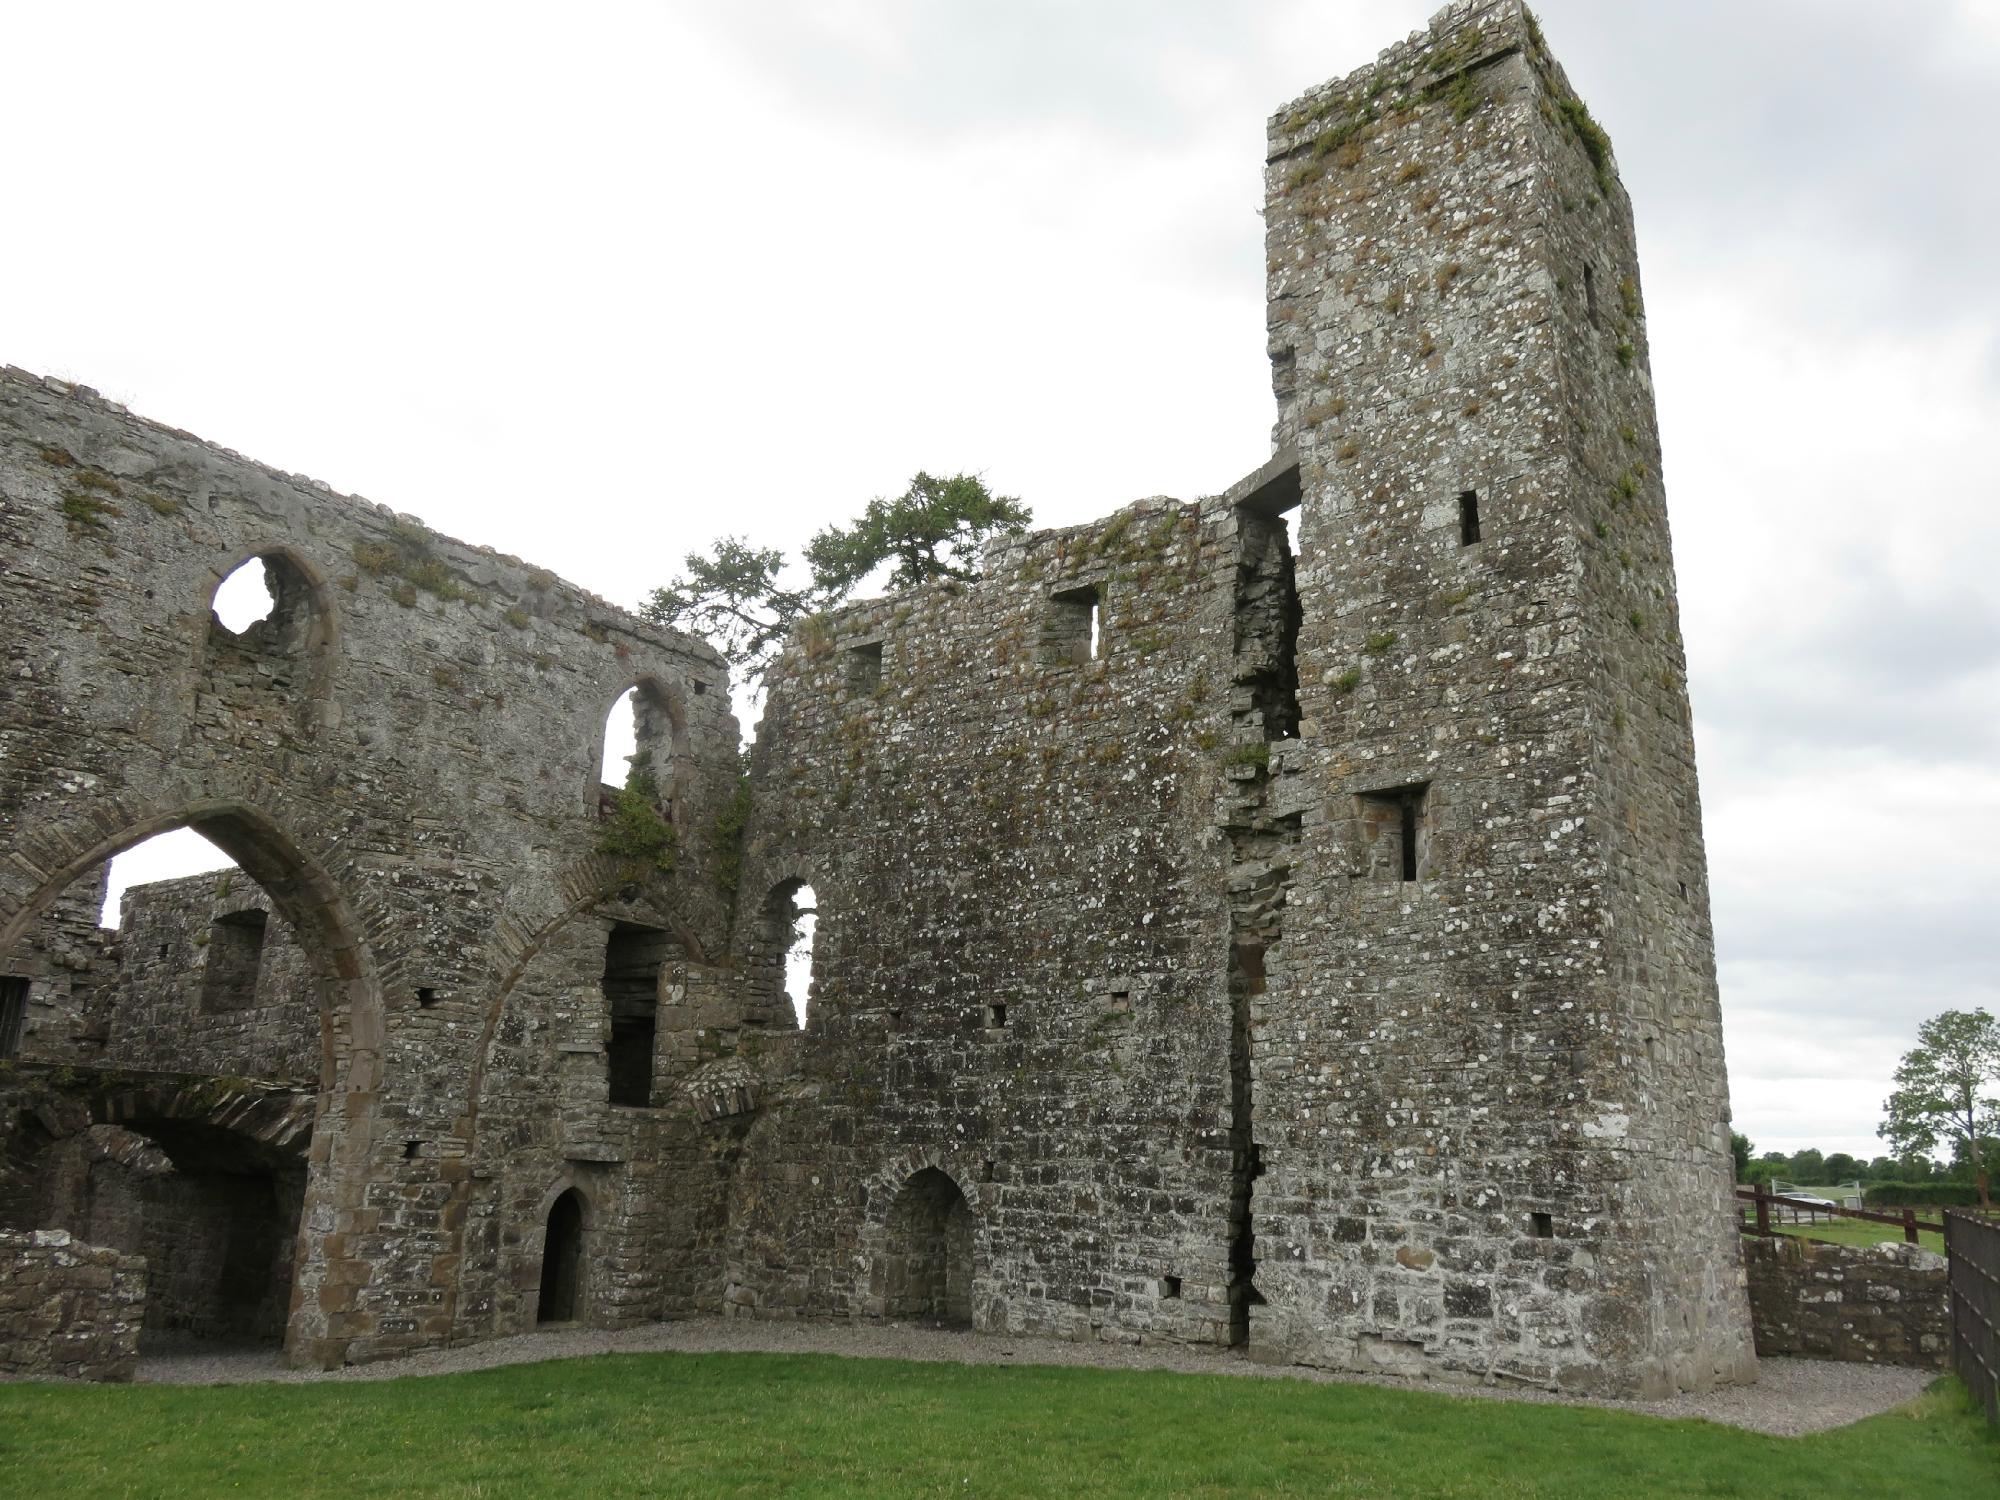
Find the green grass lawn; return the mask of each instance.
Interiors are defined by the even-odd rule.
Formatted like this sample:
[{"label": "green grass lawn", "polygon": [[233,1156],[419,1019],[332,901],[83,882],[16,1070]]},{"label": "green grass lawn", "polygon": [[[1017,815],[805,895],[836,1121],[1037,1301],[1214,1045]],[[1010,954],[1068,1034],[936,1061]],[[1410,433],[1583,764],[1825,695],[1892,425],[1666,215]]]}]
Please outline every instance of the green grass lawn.
[{"label": "green grass lawn", "polygon": [[[1782,1233],[1828,1243],[1862,1246],[1891,1242],[1903,1243],[1903,1231],[1897,1227],[1860,1220],[1837,1220],[1830,1223],[1823,1220],[1817,1224],[1774,1224],[1773,1228]],[[1920,1247],[1942,1254],[1946,1252],[1943,1234],[1929,1231],[1919,1231]]]},{"label": "green grass lawn", "polygon": [[203,1388],[0,1385],[0,1494],[11,1496],[438,1496],[1039,1495],[1415,1497],[1654,1500],[1658,1497],[1982,1496],[2000,1494],[2000,1449],[1960,1387],[1945,1381],[1910,1406],[1828,1434],[1781,1440],[1697,1422],[1345,1385],[1222,1376],[1036,1367],[998,1368],[801,1356],[656,1354],[597,1357],[419,1380]]}]

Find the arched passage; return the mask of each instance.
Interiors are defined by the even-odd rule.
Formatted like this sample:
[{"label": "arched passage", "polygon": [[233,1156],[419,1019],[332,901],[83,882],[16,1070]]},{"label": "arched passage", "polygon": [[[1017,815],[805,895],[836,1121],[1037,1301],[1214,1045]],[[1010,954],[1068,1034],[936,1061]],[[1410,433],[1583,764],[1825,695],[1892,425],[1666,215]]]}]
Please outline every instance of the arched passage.
[{"label": "arched passage", "polygon": [[[22,950],[30,928],[71,885],[114,856],[160,833],[190,826],[227,855],[263,892],[297,938],[320,1027],[314,1136],[301,1193],[279,1182],[266,1193],[273,1201],[265,1222],[285,1225],[277,1234],[295,1285],[285,1340],[296,1359],[337,1360],[345,1344],[328,1336],[328,1305],[317,1293],[333,1278],[364,1204],[383,1041],[382,986],[355,912],[334,877],[267,813],[243,800],[201,799],[149,810],[113,803],[87,818],[39,831],[20,841],[21,858],[12,868],[50,872],[31,890],[0,885],[0,971]],[[240,1160],[208,1138],[177,1141],[187,1175],[216,1178],[281,1177],[279,1165]],[[234,1265],[250,1266],[262,1252],[237,1248]],[[241,1216],[225,1206],[216,1210],[218,1224]],[[249,1287],[251,1277],[231,1271],[223,1279]],[[144,1066],[172,1068],[171,1057]]]},{"label": "arched passage", "polygon": [[575,1322],[582,1308],[584,1206],[580,1192],[572,1186],[560,1193],[550,1207],[545,1227],[537,1318],[538,1323]]},{"label": "arched passage", "polygon": [[883,1271],[884,1311],[888,1317],[933,1323],[950,1328],[971,1328],[974,1226],[973,1212],[961,1188],[948,1174],[933,1166],[914,1172],[893,1200],[887,1216]]}]

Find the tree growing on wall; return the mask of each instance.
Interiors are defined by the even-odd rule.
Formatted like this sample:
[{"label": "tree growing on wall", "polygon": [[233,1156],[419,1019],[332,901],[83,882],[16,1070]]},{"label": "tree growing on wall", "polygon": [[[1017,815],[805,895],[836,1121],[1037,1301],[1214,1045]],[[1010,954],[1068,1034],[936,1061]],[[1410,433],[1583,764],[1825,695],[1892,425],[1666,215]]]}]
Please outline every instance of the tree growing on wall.
[{"label": "tree growing on wall", "polygon": [[872,499],[861,516],[849,527],[828,527],[814,536],[804,553],[816,587],[837,598],[846,596],[886,561],[895,563],[887,586],[900,590],[945,578],[975,578],[977,549],[994,535],[1020,533],[1031,521],[1030,511],[1016,498],[993,495],[979,477],[963,473],[943,478],[919,471],[901,497]]},{"label": "tree growing on wall", "polygon": [[1017,498],[993,495],[980,477],[962,473],[943,478],[920,471],[900,497],[873,499],[851,525],[825,527],[810,540],[803,554],[809,577],[800,586],[780,582],[788,563],[781,549],[759,548],[739,536],[719,539],[708,554],[686,555],[682,574],[654,592],[642,609],[656,623],[703,637],[721,651],[740,680],[758,683],[796,625],[844,600],[884,564],[893,564],[886,586],[900,590],[943,579],[976,577],[977,550],[992,536],[1022,532],[1033,517]]},{"label": "tree growing on wall", "polygon": [[1894,1075],[1895,1089],[1884,1105],[1885,1119],[1877,1131],[1904,1157],[1932,1151],[1942,1139],[1968,1156],[1982,1206],[1991,1207],[1983,1139],[2000,1134],[2000,1023],[1982,1007],[1969,1011],[1947,1011],[1923,1023],[1918,1030],[1918,1045],[1905,1054]]}]

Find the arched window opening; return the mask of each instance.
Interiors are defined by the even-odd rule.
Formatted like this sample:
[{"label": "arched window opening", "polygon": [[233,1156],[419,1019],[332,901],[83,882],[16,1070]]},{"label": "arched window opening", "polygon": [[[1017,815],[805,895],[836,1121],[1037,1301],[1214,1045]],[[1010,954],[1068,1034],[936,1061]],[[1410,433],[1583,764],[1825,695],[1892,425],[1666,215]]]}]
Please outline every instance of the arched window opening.
[{"label": "arched window opening", "polygon": [[622,693],[607,714],[594,787],[594,802],[601,817],[615,813],[621,791],[638,791],[671,824],[677,824],[680,793],[692,760],[680,696],[649,678]]},{"label": "arched window opening", "polygon": [[315,586],[298,564],[280,552],[271,552],[246,559],[219,582],[210,600],[210,650],[222,645],[265,658],[317,653],[325,644],[330,624]]},{"label": "arched window opening", "polygon": [[614,789],[625,785],[637,747],[635,701],[638,691],[630,688],[615,701],[607,717],[601,765],[601,781],[607,788]]},{"label": "arched window opening", "polygon": [[813,889],[801,879],[791,879],[772,887],[760,907],[745,961],[745,993],[749,1000],[744,1022],[754,1026],[795,1026],[802,1029],[806,1025],[812,996],[817,901]]},{"label": "arched window opening", "polygon": [[232,634],[241,636],[254,625],[269,618],[276,608],[276,599],[263,558],[251,558],[224,579],[215,592],[211,607],[217,621]]},{"label": "arched window opening", "polygon": [[583,1204],[577,1189],[569,1188],[558,1196],[550,1210],[545,1231],[537,1319],[542,1324],[575,1322],[580,1308],[580,1287],[583,1265]]},{"label": "arched window opening", "polygon": [[816,896],[811,886],[801,884],[793,894],[790,938],[785,961],[785,993],[801,1029],[805,1026],[813,976],[813,962],[816,927]]},{"label": "arched window opening", "polygon": [[915,1172],[897,1195],[889,1209],[882,1283],[886,1316],[965,1330],[972,1326],[972,1300],[974,1225],[972,1210],[961,1188],[948,1174],[934,1167]]}]

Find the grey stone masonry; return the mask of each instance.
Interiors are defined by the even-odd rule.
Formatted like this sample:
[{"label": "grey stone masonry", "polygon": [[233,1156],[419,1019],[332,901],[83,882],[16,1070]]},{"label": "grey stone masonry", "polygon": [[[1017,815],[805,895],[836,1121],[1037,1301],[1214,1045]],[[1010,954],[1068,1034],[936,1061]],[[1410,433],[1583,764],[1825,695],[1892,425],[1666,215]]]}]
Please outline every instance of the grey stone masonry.
[{"label": "grey stone masonry", "polygon": [[[310,1150],[287,1337],[292,1358],[320,1364],[373,1357],[492,1331],[534,1275],[541,1244],[512,1221],[555,1191],[578,1141],[641,1128],[605,1104],[604,908],[672,934],[688,958],[727,950],[727,896],[707,873],[708,831],[737,788],[737,736],[724,663],[706,644],[659,630],[524,563],[437,535],[415,521],[144,421],[87,390],[8,369],[0,378],[0,973],[49,984],[29,960],[68,888],[96,891],[105,859],[155,833],[191,825],[231,855],[293,938],[312,1028],[309,1054],[287,1040],[267,1057],[283,1073],[309,1058],[322,1103]],[[606,853],[599,766],[608,711],[636,683],[659,813],[681,837],[671,870]],[[237,970],[219,990],[189,994],[175,973],[148,974],[160,943],[123,955],[150,994],[119,1012],[86,1052],[114,1044],[124,1065],[175,1068],[178,1045],[154,1020],[186,1000],[218,1022],[256,1000],[250,904],[212,917],[237,920]],[[235,635],[210,610],[220,581],[257,559],[276,597],[270,617]],[[71,1043],[57,1026],[33,1054],[57,1062]],[[595,1228],[613,1238],[625,1215],[609,1204]]]},{"label": "grey stone masonry", "polygon": [[0,1373],[47,1378],[129,1381],[136,1369],[145,1297],[145,1260],[76,1241],[65,1231],[0,1232]]},{"label": "grey stone masonry", "polygon": [[[1457,4],[1368,69],[1309,93],[1271,120],[1267,194],[1270,336],[1281,436],[1296,444],[1303,493],[1298,561],[1300,742],[1282,753],[1304,811],[1278,962],[1253,1012],[1259,1290],[1251,1343],[1276,1357],[1403,1370],[1448,1369],[1644,1394],[1748,1378],[1752,1358],[1731,1206],[1728,1112],[1693,750],[1631,215],[1606,139],[1569,86],[1523,6]],[[1419,847],[1396,848],[1399,821]]]},{"label": "grey stone masonry", "polygon": [[1869,1246],[1826,1245],[1793,1235],[1743,1238],[1756,1346],[1758,1354],[1944,1368],[1952,1345],[1946,1257],[1913,1245],[1891,1243]]},{"label": "grey stone masonry", "polygon": [[[607,1327],[693,1312],[923,1321],[1072,1338],[1233,1345],[1262,1360],[1644,1396],[1753,1378],[1699,806],[1631,212],[1608,145],[1516,0],[1453,6],[1367,69],[1311,92],[1271,120],[1266,178],[1274,452],[1221,495],[1138,499],[1094,523],[997,540],[980,572],[807,619],[776,663],[746,774],[721,658],[524,565],[141,420],[85,390],[6,371],[0,392],[0,974],[36,1023],[23,1054],[47,1067],[213,1072],[213,1087],[49,1078],[0,1090],[0,1221],[50,1214],[173,1250],[161,1326],[284,1334],[292,1359],[330,1364],[571,1320]],[[134,894],[115,938],[89,923],[103,859],[181,824],[221,844],[241,871]],[[605,712],[635,685],[642,772],[621,794],[598,783]],[[255,558],[276,591],[270,617],[233,635],[209,609],[220,580]],[[805,993],[786,978],[808,905],[817,924]],[[301,1175],[296,1109],[314,1109]]]}]

